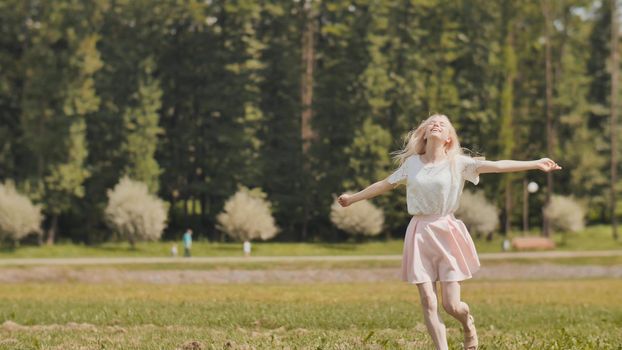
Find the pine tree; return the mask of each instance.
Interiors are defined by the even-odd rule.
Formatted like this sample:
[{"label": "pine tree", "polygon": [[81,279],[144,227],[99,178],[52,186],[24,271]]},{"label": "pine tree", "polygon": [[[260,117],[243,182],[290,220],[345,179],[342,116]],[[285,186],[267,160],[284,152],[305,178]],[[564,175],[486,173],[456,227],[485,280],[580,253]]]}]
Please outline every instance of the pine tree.
[{"label": "pine tree", "polygon": [[153,77],[155,66],[154,58],[147,58],[141,62],[141,72],[138,82],[137,90],[132,96],[132,103],[123,114],[125,130],[125,141],[122,148],[126,158],[126,163],[124,173],[132,179],[146,184],[151,193],[157,193],[159,186],[159,177],[161,170],[155,158],[158,136],[163,131],[159,126],[159,110],[161,106],[162,93],[158,80]]},{"label": "pine tree", "polygon": [[[96,33],[98,24],[97,15],[101,4],[67,4],[55,3],[51,4],[31,4],[28,21],[33,24],[28,32],[29,38],[28,47],[23,57],[25,79],[21,105],[21,125],[24,131],[24,139],[34,159],[29,179],[31,194],[44,202],[44,210],[51,218],[47,241],[52,244],[56,236],[58,217],[72,208],[73,200],[84,195],[83,183],[90,173],[85,167],[87,153],[85,117],[99,108],[100,100],[95,91],[93,75],[103,66],[96,45],[99,38]],[[74,15],[85,16],[93,21],[73,23]]]}]

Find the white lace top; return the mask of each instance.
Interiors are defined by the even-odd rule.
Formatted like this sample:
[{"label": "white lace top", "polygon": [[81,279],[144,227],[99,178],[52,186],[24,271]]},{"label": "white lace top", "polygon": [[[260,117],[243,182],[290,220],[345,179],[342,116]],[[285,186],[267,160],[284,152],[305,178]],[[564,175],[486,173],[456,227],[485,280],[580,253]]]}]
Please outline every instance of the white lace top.
[{"label": "white lace top", "polygon": [[460,197],[463,189],[465,179],[476,185],[480,182],[477,170],[481,161],[472,158],[464,155],[455,156],[455,172],[456,176],[452,177],[450,160],[445,160],[436,164],[424,165],[419,155],[414,155],[407,158],[397,170],[386,179],[392,184],[407,184],[407,204],[409,215],[425,215],[436,214],[445,215],[453,213],[458,209]]}]

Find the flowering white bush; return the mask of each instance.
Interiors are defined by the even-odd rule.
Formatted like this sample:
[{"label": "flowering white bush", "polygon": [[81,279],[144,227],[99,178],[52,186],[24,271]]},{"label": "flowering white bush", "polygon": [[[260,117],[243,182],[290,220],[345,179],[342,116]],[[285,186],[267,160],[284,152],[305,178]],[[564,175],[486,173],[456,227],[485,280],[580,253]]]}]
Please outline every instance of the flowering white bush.
[{"label": "flowering white bush", "polygon": [[259,189],[250,190],[245,187],[241,187],[234,195],[227,200],[224,206],[223,212],[217,215],[218,228],[233,238],[245,242],[254,239],[266,240],[275,236],[279,231],[271,212],[271,206],[270,202],[266,200],[266,195]]},{"label": "flowering white bush", "polygon": [[123,237],[128,239],[133,246],[137,240],[158,240],[161,236],[166,225],[167,217],[167,208],[166,203],[157,197],[149,193],[146,184],[124,177],[120,181],[112,190],[108,190],[108,204],[105,210],[105,217],[109,226]]},{"label": "flowering white bush", "polygon": [[343,208],[335,199],[331,207],[330,219],[333,224],[340,229],[350,234],[355,235],[373,236],[381,233],[384,222],[384,214],[383,210],[373,205],[370,201],[366,200],[359,201]]},{"label": "flowering white bush", "polygon": [[0,239],[16,241],[24,237],[30,233],[41,233],[40,228],[43,217],[41,213],[41,207],[37,205],[33,205],[29,198],[17,192],[14,186],[10,181],[4,184],[0,184]]},{"label": "flowering white bush", "polygon": [[485,197],[483,192],[478,192],[464,191],[461,197],[459,209],[456,211],[455,215],[461,220],[476,234],[490,234],[498,227],[499,223],[498,210],[495,205],[489,202]]},{"label": "flowering white bush", "polygon": [[551,202],[545,207],[544,214],[550,222],[553,228],[561,230],[574,232],[582,230],[584,227],[585,210],[574,198],[557,195],[553,195],[551,198]]}]

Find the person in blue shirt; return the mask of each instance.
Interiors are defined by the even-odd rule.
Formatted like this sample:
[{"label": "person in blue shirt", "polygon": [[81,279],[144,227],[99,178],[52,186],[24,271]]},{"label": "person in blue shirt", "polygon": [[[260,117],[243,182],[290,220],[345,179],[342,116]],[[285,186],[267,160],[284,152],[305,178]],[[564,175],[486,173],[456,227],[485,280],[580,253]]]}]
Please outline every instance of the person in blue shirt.
[{"label": "person in blue shirt", "polygon": [[184,254],[185,257],[189,257],[191,256],[192,238],[192,231],[191,229],[187,229],[183,236]]}]

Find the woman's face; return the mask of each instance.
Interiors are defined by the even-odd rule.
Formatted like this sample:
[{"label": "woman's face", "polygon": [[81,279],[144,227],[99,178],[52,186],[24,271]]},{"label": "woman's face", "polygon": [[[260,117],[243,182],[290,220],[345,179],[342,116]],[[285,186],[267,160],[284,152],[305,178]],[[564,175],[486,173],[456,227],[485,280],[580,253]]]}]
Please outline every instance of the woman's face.
[{"label": "woman's face", "polygon": [[449,138],[450,123],[448,119],[444,117],[440,116],[434,116],[427,120],[425,128],[425,139],[436,139],[444,143],[448,142]]}]

